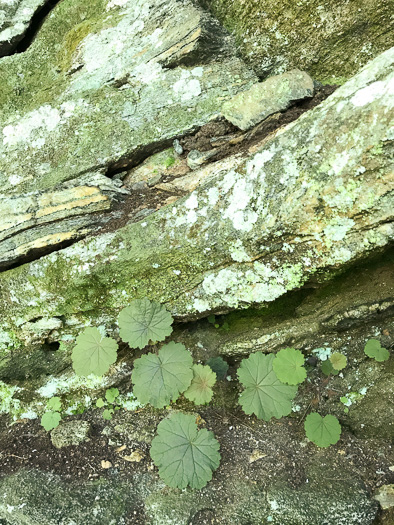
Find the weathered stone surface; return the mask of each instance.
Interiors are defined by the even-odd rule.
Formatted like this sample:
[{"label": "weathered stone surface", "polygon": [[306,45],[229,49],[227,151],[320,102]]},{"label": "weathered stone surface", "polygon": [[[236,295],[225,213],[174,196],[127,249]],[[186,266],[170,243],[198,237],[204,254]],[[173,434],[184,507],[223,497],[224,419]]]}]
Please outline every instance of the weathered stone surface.
[{"label": "weathered stone surface", "polygon": [[141,505],[141,499],[147,487],[152,481],[146,476],[136,476],[135,485],[118,480],[114,481],[98,480],[73,485],[64,481],[58,475],[34,471],[21,470],[18,474],[0,480],[1,493],[6,495],[6,500],[0,501],[0,518],[5,520],[6,525],[37,525],[41,523],[48,525],[70,524],[83,525],[119,524],[126,523],[127,516],[133,516],[134,511]]},{"label": "weathered stone surface", "polygon": [[90,427],[89,423],[85,421],[67,421],[61,423],[58,427],[51,431],[51,441],[53,445],[57,448],[61,448],[69,446],[76,446],[88,439],[88,435]]},{"label": "weathered stone surface", "polygon": [[[380,364],[364,355],[365,342],[372,336],[391,351],[393,344],[394,279],[390,246],[393,236],[393,49],[383,54],[318,107],[278,132],[276,123],[290,120],[315,102],[302,102],[280,117],[276,113],[261,124],[244,133],[222,118],[226,104],[245,98],[258,79],[236,55],[231,38],[192,0],[63,0],[51,11],[26,52],[0,59],[0,462],[0,522],[5,525],[72,524],[199,525],[203,523],[305,525],[376,523],[380,508],[373,495],[379,486],[392,484],[392,359]],[[133,299],[146,296],[165,304],[177,318],[171,339],[184,344],[201,364],[220,354],[229,361],[228,376],[215,385],[212,404],[198,410],[182,397],[170,409],[194,412],[200,425],[214,432],[220,444],[221,463],[210,482],[201,492],[164,488],[148,452],[159,420],[168,413],[141,406],[133,396],[130,378],[134,359],[139,355],[120,343],[117,361],[103,377],[76,377],[69,362],[76,335],[88,325],[119,340],[117,313]],[[286,346],[298,347],[307,358],[308,380],[300,386],[289,417],[265,422],[242,414],[238,403],[239,383],[235,380],[239,360],[254,351],[275,352]],[[310,410],[336,415],[342,426],[341,441],[328,449],[319,449],[305,438],[302,421]],[[356,65],[339,50],[347,35],[313,53],[319,76],[324,51],[328,68],[334,69],[336,55],[346,64],[334,72],[348,76]],[[39,424],[49,398],[60,396],[62,424],[49,435]],[[321,371],[322,360],[337,350],[345,355],[348,365],[339,375],[327,377]],[[110,422],[95,402],[113,385],[120,390]],[[279,73],[297,66],[290,59],[298,44],[289,46],[286,57],[260,64],[264,70]],[[194,149],[205,155],[217,151],[200,170],[188,171],[187,154]],[[296,7],[284,5],[271,34],[278,38],[286,9],[289,17]],[[261,49],[250,33],[243,35],[257,50]],[[299,62],[312,64],[310,56],[298,55]],[[378,47],[385,41],[384,30],[375,40]],[[214,324],[203,318],[210,312],[216,315]],[[255,7],[246,1],[231,8]],[[381,18],[382,4],[375,10]]]},{"label": "weathered stone surface", "polygon": [[102,212],[108,212],[111,208],[111,203],[115,198],[129,192],[119,187],[121,183],[109,179],[103,175],[97,173],[85,175],[59,186],[54,190],[31,192],[27,194],[8,196],[4,194],[0,195],[0,269],[11,266],[33,254],[39,254],[46,250],[52,249],[83,237],[108,220]]},{"label": "weathered stone surface", "polygon": [[269,302],[300,286],[318,272],[337,270],[378,248],[386,247],[393,237],[393,214],[392,197],[393,185],[391,153],[393,146],[391,127],[393,112],[392,69],[394,49],[383,54],[323,103],[274,136],[253,156],[244,158],[236,157],[232,169],[219,171],[188,197],[151,215],[139,223],[129,224],[116,232],[95,237],[0,275],[0,292],[2,304],[2,332],[23,342],[22,325],[32,318],[64,317],[64,334],[72,330],[67,317],[78,312],[81,322],[111,318],[133,298],[147,296],[166,304],[179,318],[192,318],[213,310],[217,312]]},{"label": "weathered stone surface", "polygon": [[384,509],[385,510],[394,507],[394,485],[382,485],[378,490],[374,497],[380,504],[383,510]]},{"label": "weathered stone surface", "polygon": [[34,14],[42,8],[49,0],[0,0],[0,57],[11,53],[24,36],[32,21]]},{"label": "weathered stone surface", "polygon": [[[0,90],[0,184],[3,192],[9,195],[32,191],[52,189],[57,185],[91,171],[114,169],[135,165],[143,158],[166,145],[170,146],[175,138],[195,129],[219,114],[222,101],[255,82],[256,78],[240,59],[234,57],[231,42],[212,18],[189,2],[156,0],[113,3],[100,0],[85,1],[64,0],[58,4],[46,21],[28,52],[3,59],[0,63],[0,77],[6,79]],[[217,55],[216,60],[208,59],[214,51]]]},{"label": "weathered stone surface", "polygon": [[264,82],[253,85],[250,89],[236,95],[230,100],[223,104],[222,112],[223,116],[233,124],[242,130],[246,131],[275,113],[286,110],[292,102],[313,96],[314,92],[314,84],[312,79],[306,73],[296,69],[286,72],[281,75],[273,76]]},{"label": "weathered stone surface", "polygon": [[247,62],[252,65],[259,76],[264,77],[269,75],[282,73],[295,67],[306,71],[318,80],[329,83],[342,83],[351,77],[364,65],[383,51],[392,46],[392,35],[394,30],[393,7],[393,0],[361,0],[350,0],[346,2],[339,0],[328,0],[323,3],[317,0],[286,1],[267,0],[260,2],[252,0],[235,1],[231,0],[198,0],[201,4],[208,7],[229,30],[235,34],[242,55]]}]

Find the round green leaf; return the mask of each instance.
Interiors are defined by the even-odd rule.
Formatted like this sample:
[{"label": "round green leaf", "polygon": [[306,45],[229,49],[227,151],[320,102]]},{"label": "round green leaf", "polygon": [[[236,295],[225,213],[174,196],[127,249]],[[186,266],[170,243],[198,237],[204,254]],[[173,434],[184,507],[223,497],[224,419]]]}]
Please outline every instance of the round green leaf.
[{"label": "round green leaf", "polygon": [[105,395],[106,399],[109,403],[114,403],[115,399],[119,396],[119,390],[116,388],[111,388],[107,390]]},{"label": "round green leaf", "polygon": [[281,350],[277,353],[273,362],[273,368],[277,377],[281,382],[293,385],[299,384],[305,380],[307,374],[304,365],[305,359],[301,351],[291,348],[288,348]]},{"label": "round green leaf", "polygon": [[96,402],[96,407],[101,408],[105,405],[105,403],[103,399],[101,398],[99,398]]},{"label": "round green leaf", "polygon": [[153,439],[150,451],[151,458],[159,469],[159,475],[166,484],[171,487],[184,488],[188,486],[199,489],[205,486],[212,477],[212,472],[218,468],[220,460],[219,444],[212,432],[205,429],[198,430],[194,416],[180,413],[174,413],[167,419],[160,422],[157,428],[157,436]]},{"label": "round green leaf", "polygon": [[365,354],[369,357],[374,359],[379,362],[382,362],[388,360],[390,355],[387,349],[383,348],[378,340],[374,339],[367,340],[364,350]]},{"label": "round green leaf", "polygon": [[171,342],[161,348],[158,354],[148,353],[135,361],[132,376],[132,381],[134,385],[133,393],[139,402],[143,404],[149,403],[156,408],[162,408],[178,398],[181,392],[184,392],[189,386],[193,377],[192,364],[192,356],[182,344]]},{"label": "round green leaf", "polygon": [[113,409],[105,409],[103,412],[103,418],[106,420],[110,420],[112,419],[112,415],[114,411]]},{"label": "round green leaf", "polygon": [[172,331],[171,325],[173,321],[171,314],[159,303],[144,298],[135,300],[127,307],[121,311],[118,318],[118,322],[120,329],[120,337],[133,348],[144,348],[150,341],[155,342],[164,340]]},{"label": "round green leaf", "polygon": [[346,367],[347,363],[347,358],[343,354],[336,352],[330,356],[329,361],[331,362],[332,366],[335,370],[339,371]]},{"label": "round green leaf", "polygon": [[223,380],[226,378],[229,367],[228,363],[221,357],[219,356],[217,357],[213,357],[208,360],[206,364],[209,366],[216,375],[218,380]]},{"label": "round green leaf", "polygon": [[324,374],[328,376],[332,374],[332,375],[336,375],[340,372],[337,370],[335,370],[330,360],[328,359],[324,361],[323,361],[321,365],[321,369]]},{"label": "round green leaf", "polygon": [[47,407],[52,411],[59,412],[61,409],[61,398],[56,396],[49,399],[47,403]]},{"label": "round green leaf", "polygon": [[331,415],[326,415],[324,418],[317,413],[311,413],[306,418],[304,425],[307,438],[318,446],[323,448],[331,445],[337,443],[340,438],[341,432],[341,427],[337,418]]},{"label": "round green leaf", "polygon": [[53,412],[52,411],[44,413],[41,419],[41,425],[43,426],[46,431],[48,431],[52,430],[58,426],[61,419],[61,416],[59,412]]},{"label": "round green leaf", "polygon": [[209,403],[213,394],[212,387],[216,382],[216,374],[212,371],[210,367],[199,364],[195,364],[192,368],[193,372],[193,379],[188,389],[184,393],[184,397],[198,405]]},{"label": "round green leaf", "polygon": [[72,355],[73,368],[77,375],[82,376],[86,376],[90,374],[94,374],[100,376],[106,373],[111,365],[116,361],[118,344],[111,338],[102,336],[97,328],[91,327],[87,327],[76,339],[76,345],[73,350]]},{"label": "round green leaf", "polygon": [[297,391],[297,387],[284,384],[278,379],[273,369],[274,355],[265,355],[261,352],[257,352],[250,355],[250,357],[242,361],[237,373],[240,381],[245,388],[238,400],[246,414],[254,414],[259,418],[268,421],[273,417],[278,418],[288,415],[291,411],[291,402]]}]

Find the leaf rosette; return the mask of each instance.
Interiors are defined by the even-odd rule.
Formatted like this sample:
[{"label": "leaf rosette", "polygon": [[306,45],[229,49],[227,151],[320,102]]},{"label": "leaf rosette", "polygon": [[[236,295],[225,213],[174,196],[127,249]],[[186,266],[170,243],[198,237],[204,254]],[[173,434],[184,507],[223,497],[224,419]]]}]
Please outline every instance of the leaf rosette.
[{"label": "leaf rosette", "polygon": [[388,350],[382,347],[379,341],[375,339],[371,339],[367,341],[364,350],[365,354],[369,357],[374,359],[379,362],[383,362],[389,359],[390,355]]}]

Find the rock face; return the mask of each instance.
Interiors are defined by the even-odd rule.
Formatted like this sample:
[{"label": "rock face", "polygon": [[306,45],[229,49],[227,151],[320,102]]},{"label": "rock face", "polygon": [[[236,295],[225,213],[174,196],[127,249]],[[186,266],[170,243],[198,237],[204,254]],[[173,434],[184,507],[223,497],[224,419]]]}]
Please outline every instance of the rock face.
[{"label": "rock face", "polygon": [[[116,231],[91,238],[0,275],[0,295],[4,309],[1,328],[26,344],[32,337],[23,333],[25,323],[36,318],[62,318],[62,328],[57,333],[69,334],[72,329],[68,317],[80,313],[85,320],[112,318],[133,298],[146,296],[167,304],[175,316],[185,319],[198,317],[210,312],[225,312],[235,308],[268,303],[301,286],[315,275],[334,271],[388,245],[393,237],[393,215],[392,138],[390,128],[394,106],[393,77],[394,49],[381,55],[325,102],[246,155],[242,154],[213,168],[209,178],[190,195],[139,222],[128,224]],[[81,296],[81,285],[88,292]],[[100,281],[99,292],[94,283]]]},{"label": "rock face", "polygon": [[[182,0],[65,0],[47,3],[48,16],[41,20],[32,14],[44,3],[3,0],[0,4],[0,22],[20,32],[0,46],[0,54],[10,54],[30,24],[38,33],[26,50],[0,58],[0,460],[0,522],[9,525],[48,523],[185,525],[206,523],[300,525],[372,525],[379,518],[378,487],[392,484],[392,461],[389,444],[393,435],[392,360],[377,362],[364,355],[365,341],[375,337],[390,351],[393,345],[394,280],[392,243],[394,236],[394,48],[386,50],[391,25],[385,1],[358,11],[353,4],[264,4],[241,2]],[[146,297],[165,305],[175,318],[172,340],[184,344],[199,363],[220,355],[229,361],[228,375],[215,386],[212,405],[196,407],[182,398],[170,409],[189,411],[219,438],[222,461],[211,482],[201,491],[169,489],[160,481],[148,451],[159,420],[168,413],[141,406],[131,393],[130,378],[136,354],[120,341],[117,315],[133,299]],[[264,422],[242,414],[238,404],[237,368],[241,359],[256,351],[275,353],[285,347],[299,348],[307,358],[308,379],[299,389],[289,417]],[[94,326],[119,342],[118,360],[104,377],[77,377],[71,366],[71,353],[77,335],[87,326]],[[321,450],[304,438],[303,420],[310,411],[335,415],[343,426],[339,443]],[[52,396],[58,396],[62,423],[49,436],[39,424]],[[336,351],[347,356],[347,366],[338,375],[322,376],[321,363]],[[208,4],[238,37],[244,32],[241,59],[235,41],[201,5]],[[349,80],[335,91],[318,83],[329,75]],[[323,24],[324,31],[311,31],[312,17]],[[104,392],[109,387],[117,388],[116,401]],[[230,16],[248,13],[230,24]],[[363,25],[364,37],[353,45]],[[335,46],[323,45],[335,35]]]},{"label": "rock face", "polygon": [[342,83],[353,75],[370,60],[385,50],[392,46],[393,20],[392,16],[393,4],[392,0],[362,0],[352,0],[345,2],[330,0],[323,3],[315,0],[305,0],[298,2],[289,0],[279,3],[275,0],[265,0],[264,3],[248,0],[237,2],[230,0],[198,0],[202,5],[209,8],[228,29],[235,35],[243,57],[262,78],[296,68],[306,71],[319,81],[331,83]]},{"label": "rock face", "polygon": [[33,20],[33,16],[43,8],[46,4],[50,4],[51,0],[1,0],[0,5],[0,57],[10,54],[21,41]]}]

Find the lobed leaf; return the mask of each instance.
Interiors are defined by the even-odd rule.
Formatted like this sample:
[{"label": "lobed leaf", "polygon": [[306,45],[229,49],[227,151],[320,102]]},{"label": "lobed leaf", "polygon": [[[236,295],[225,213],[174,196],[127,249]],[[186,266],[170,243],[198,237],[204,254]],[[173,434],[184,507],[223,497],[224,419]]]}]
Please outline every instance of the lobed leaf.
[{"label": "lobed leaf", "polygon": [[331,415],[326,415],[324,418],[317,413],[311,413],[306,418],[304,425],[307,438],[318,446],[324,448],[336,443],[337,443],[340,438],[341,432],[341,426],[337,418]]},{"label": "lobed leaf", "polygon": [[105,394],[105,396],[106,400],[110,403],[114,403],[115,399],[119,396],[119,391],[118,389],[113,387],[113,388],[108,389]]},{"label": "lobed leaf", "polygon": [[334,368],[330,360],[331,359],[327,359],[321,363],[321,369],[324,374],[328,376],[332,374],[333,375],[338,375],[339,373],[339,371]]},{"label": "lobed leaf", "polygon": [[291,348],[285,348],[277,353],[273,362],[273,369],[277,377],[280,381],[291,385],[295,385],[304,381],[307,375],[304,367],[305,359],[301,351]]},{"label": "lobed leaf", "polygon": [[212,432],[205,429],[198,430],[194,416],[180,413],[174,413],[167,419],[160,422],[157,428],[157,436],[153,439],[150,454],[152,459],[159,470],[159,475],[166,484],[171,487],[183,488],[188,487],[199,489],[205,486],[212,477],[212,472],[218,468],[220,460],[219,444]]},{"label": "lobed leaf", "polygon": [[114,339],[107,337],[103,337],[97,328],[91,327],[87,327],[76,339],[76,345],[73,350],[72,355],[73,368],[77,375],[82,376],[87,376],[93,374],[100,376],[106,373],[111,365],[116,361],[118,345]]},{"label": "lobed leaf", "polygon": [[180,394],[188,388],[193,378],[192,364],[192,356],[182,344],[171,342],[160,349],[157,355],[153,353],[148,353],[135,361],[132,376],[132,381],[134,385],[133,393],[139,402],[144,404],[148,403],[157,408],[162,408],[178,398]]},{"label": "lobed leaf", "polygon": [[297,387],[284,384],[278,379],[273,369],[274,355],[265,355],[261,352],[257,352],[250,355],[250,357],[242,361],[237,373],[240,381],[245,388],[238,400],[246,414],[254,414],[259,418],[268,421],[273,417],[278,418],[288,415],[291,411],[291,402],[297,391]]},{"label": "lobed leaf", "polygon": [[112,415],[114,411],[113,409],[105,409],[102,415],[103,419],[107,420],[111,420],[112,419]]},{"label": "lobed leaf", "polygon": [[45,413],[44,413],[41,419],[41,424],[47,432],[48,431],[52,430],[55,428],[59,425],[61,418],[60,412],[56,412],[50,411]]},{"label": "lobed leaf", "polygon": [[184,397],[198,405],[209,403],[213,395],[212,387],[216,382],[216,374],[212,371],[210,367],[199,364],[195,364],[192,368],[193,372],[193,379],[188,389],[184,393]]},{"label": "lobed leaf", "polygon": [[173,321],[171,314],[159,303],[144,298],[135,300],[127,307],[121,311],[118,318],[118,322],[120,329],[120,337],[133,348],[143,348],[148,345],[150,341],[154,342],[163,341],[172,331],[171,325]]},{"label": "lobed leaf", "polygon": [[59,412],[61,409],[61,401],[60,397],[55,396],[55,397],[50,398],[47,403],[47,407],[52,411]]},{"label": "lobed leaf", "polygon": [[387,349],[383,348],[378,340],[374,339],[367,340],[364,350],[365,354],[369,357],[374,359],[379,362],[383,362],[389,359],[390,354]]}]

